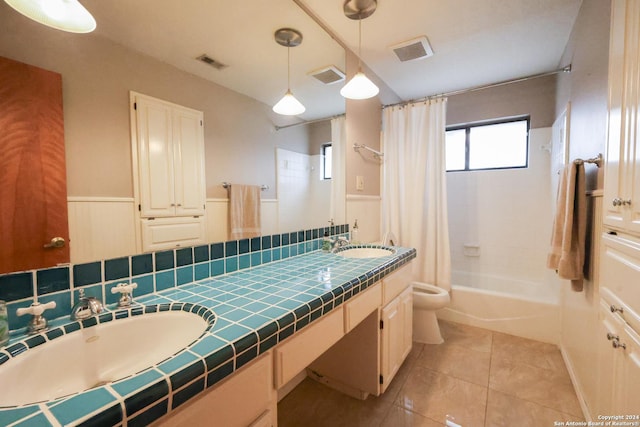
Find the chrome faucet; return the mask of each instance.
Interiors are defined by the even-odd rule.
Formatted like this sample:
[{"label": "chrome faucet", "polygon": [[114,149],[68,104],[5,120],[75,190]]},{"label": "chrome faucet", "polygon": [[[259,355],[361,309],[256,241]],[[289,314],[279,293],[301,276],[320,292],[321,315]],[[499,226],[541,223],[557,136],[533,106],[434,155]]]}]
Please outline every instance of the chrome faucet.
[{"label": "chrome faucet", "polygon": [[91,317],[96,315],[100,313],[104,310],[104,307],[100,300],[94,297],[86,297],[84,294],[84,289],[79,289],[79,299],[72,309],[71,314],[71,320],[83,320]]},{"label": "chrome faucet", "polygon": [[336,237],[335,240],[332,240],[332,247],[334,250],[340,248],[349,244],[350,243],[349,240],[344,237]]}]

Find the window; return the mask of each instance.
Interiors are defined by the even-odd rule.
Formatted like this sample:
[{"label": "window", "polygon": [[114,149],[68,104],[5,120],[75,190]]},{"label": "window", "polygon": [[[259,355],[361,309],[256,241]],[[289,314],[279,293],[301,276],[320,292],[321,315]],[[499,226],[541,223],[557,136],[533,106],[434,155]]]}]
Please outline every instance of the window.
[{"label": "window", "polygon": [[322,145],[321,151],[322,157],[322,179],[331,179],[332,175],[332,147],[331,143],[327,143]]},{"label": "window", "polygon": [[452,127],[446,130],[446,171],[462,171],[491,169],[522,168],[528,167],[528,145],[529,117],[495,122]]}]

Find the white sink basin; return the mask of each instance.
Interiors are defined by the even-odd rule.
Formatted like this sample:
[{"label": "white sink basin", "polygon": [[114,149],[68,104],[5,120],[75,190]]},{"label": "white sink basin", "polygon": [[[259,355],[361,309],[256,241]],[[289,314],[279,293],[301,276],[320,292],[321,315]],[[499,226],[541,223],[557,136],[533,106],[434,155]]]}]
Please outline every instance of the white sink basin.
[{"label": "white sink basin", "polygon": [[355,247],[353,248],[346,248],[336,253],[339,256],[346,258],[375,258],[392,255],[396,252],[394,250],[380,247]]},{"label": "white sink basin", "polygon": [[206,330],[208,323],[199,315],[184,311],[165,311],[118,319],[75,331],[30,349],[6,362],[0,366],[0,398],[0,406],[13,406],[51,399],[82,391],[114,381],[138,372],[163,360],[191,344]]}]

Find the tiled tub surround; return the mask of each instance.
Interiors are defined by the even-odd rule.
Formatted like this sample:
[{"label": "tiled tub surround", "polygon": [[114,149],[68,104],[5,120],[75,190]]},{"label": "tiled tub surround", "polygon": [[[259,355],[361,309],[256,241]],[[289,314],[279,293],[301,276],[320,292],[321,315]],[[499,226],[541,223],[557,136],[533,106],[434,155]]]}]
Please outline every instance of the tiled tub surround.
[{"label": "tiled tub surround", "polygon": [[[184,284],[136,298],[137,304],[174,309],[189,309],[198,305],[215,312],[215,322],[212,328],[186,349],[172,357],[132,376],[74,395],[46,402],[0,410],[0,425],[26,426],[31,425],[120,425],[126,421],[128,426],[145,425],[176,408],[190,398],[207,389],[296,332],[328,313],[416,256],[413,249],[396,248],[394,255],[379,258],[349,259],[317,250],[274,262]],[[52,323],[53,331],[66,331],[59,320]],[[45,333],[34,344],[51,338]],[[141,313],[144,309],[136,306],[131,312]],[[3,350],[5,361],[13,356]],[[15,337],[10,344],[10,348],[16,345]]]}]

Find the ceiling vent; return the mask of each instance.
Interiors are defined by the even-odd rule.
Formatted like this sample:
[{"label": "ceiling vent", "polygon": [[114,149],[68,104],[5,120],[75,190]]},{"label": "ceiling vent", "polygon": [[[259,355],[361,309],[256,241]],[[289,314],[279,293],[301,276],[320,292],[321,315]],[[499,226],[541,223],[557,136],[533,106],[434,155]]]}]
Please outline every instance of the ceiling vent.
[{"label": "ceiling vent", "polygon": [[213,67],[218,70],[221,70],[229,66],[224,64],[217,61],[209,56],[205,54],[202,55],[196,58],[198,60],[204,63]]},{"label": "ceiling vent", "polygon": [[423,36],[390,47],[401,62],[405,62],[429,57],[434,54],[432,49],[428,41],[427,37]]},{"label": "ceiling vent", "polygon": [[336,67],[332,65],[321,69],[310,72],[309,75],[315,78],[325,85],[328,85],[345,80],[345,74]]}]

